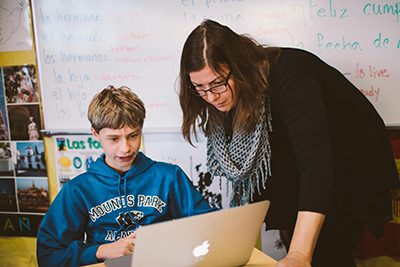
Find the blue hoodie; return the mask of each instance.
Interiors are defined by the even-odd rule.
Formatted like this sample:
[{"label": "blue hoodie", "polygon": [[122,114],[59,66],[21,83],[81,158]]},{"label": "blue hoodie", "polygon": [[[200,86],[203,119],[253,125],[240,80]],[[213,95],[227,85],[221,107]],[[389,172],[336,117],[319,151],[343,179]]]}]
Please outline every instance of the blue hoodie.
[{"label": "blue hoodie", "polygon": [[[154,161],[139,152],[132,167],[123,176],[105,164],[104,155],[92,163],[88,171],[78,176],[64,185],[51,205],[44,218],[39,229],[37,243],[37,255],[39,266],[77,266],[98,263],[96,256],[97,247],[101,244],[113,242],[132,233],[140,226],[203,213],[214,210],[195,188],[182,169],[175,165]],[[86,233],[86,241],[84,241],[84,233]]]}]

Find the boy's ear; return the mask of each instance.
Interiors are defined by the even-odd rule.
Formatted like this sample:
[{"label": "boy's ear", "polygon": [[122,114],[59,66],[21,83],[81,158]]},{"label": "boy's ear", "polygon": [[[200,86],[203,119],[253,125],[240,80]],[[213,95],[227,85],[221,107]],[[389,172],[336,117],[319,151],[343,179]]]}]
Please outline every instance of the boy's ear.
[{"label": "boy's ear", "polygon": [[91,128],[91,132],[93,136],[97,139],[99,139],[99,136],[95,129],[92,127]]}]

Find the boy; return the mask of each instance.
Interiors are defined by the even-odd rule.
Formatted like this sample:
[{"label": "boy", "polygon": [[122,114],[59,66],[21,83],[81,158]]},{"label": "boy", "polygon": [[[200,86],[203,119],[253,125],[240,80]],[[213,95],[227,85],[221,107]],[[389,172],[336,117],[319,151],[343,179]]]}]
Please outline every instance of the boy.
[{"label": "boy", "polygon": [[[145,116],[144,103],[127,87],[117,88],[110,86],[93,97],[88,109],[88,117],[93,135],[101,144],[105,153],[92,164],[88,170],[67,183],[58,194],[42,221],[38,234],[37,247],[38,266],[75,266],[93,264],[111,258],[132,254],[134,250],[135,230],[142,225],[208,212],[213,210],[197,191],[183,171],[176,165],[153,161],[139,151],[143,124]],[[83,238],[86,233],[86,242]]]}]

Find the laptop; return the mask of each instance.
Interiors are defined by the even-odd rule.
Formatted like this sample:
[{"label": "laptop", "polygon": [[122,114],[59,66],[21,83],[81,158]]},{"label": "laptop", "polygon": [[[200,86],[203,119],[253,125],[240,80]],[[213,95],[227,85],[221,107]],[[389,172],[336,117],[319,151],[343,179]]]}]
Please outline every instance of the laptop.
[{"label": "laptop", "polygon": [[260,232],[261,227],[270,204],[269,200],[255,203],[233,208],[225,209],[194,216],[143,226],[137,230],[135,248],[134,254],[104,261],[107,267],[155,267],[159,266],[166,267],[194,266],[198,267],[203,266],[238,266],[246,264],[250,258]]}]

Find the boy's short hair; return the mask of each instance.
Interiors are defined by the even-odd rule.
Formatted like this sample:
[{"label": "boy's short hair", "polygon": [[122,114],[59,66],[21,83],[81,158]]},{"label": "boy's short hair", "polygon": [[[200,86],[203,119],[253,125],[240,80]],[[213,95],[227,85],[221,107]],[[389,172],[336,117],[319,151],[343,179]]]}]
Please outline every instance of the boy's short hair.
[{"label": "boy's short hair", "polygon": [[142,129],[146,112],[142,100],[134,93],[128,87],[124,86],[117,88],[111,85],[110,85],[94,96],[89,105],[88,110],[88,118],[92,127],[97,133],[104,128],[119,129],[125,126],[125,125],[133,128],[138,126]]}]

